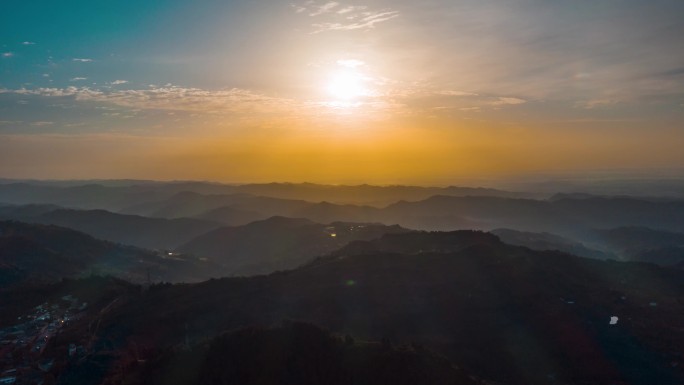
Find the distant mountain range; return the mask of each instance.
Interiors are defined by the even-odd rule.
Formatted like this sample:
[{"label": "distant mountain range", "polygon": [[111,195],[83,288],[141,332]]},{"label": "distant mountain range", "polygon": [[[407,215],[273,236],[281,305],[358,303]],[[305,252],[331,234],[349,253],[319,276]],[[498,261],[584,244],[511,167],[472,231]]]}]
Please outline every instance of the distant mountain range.
[{"label": "distant mountain range", "polygon": [[[109,241],[151,249],[185,252],[214,259],[226,267],[221,274],[245,274],[264,273],[295,267],[313,257],[331,252],[356,239],[369,240],[381,232],[371,232],[359,238],[347,238],[342,231],[339,238],[330,237],[323,229],[323,223],[354,224],[378,223],[365,229],[380,229],[379,225],[431,230],[475,229],[492,230],[506,242],[539,250],[558,250],[589,258],[645,261],[672,266],[683,263],[684,201],[656,201],[631,198],[565,197],[553,201],[488,197],[466,197],[436,196],[417,202],[398,202],[383,208],[261,197],[243,194],[223,195],[206,195],[182,191],[162,200],[129,206],[126,211],[152,216],[122,214],[101,210],[66,209],[50,204],[14,205],[0,205],[0,218],[67,227]],[[292,226],[270,227],[248,226],[250,222],[262,221],[274,215],[306,219],[319,224],[296,229]],[[224,228],[227,223],[236,229]],[[277,224],[276,220],[265,223]]]},{"label": "distant mountain range", "polygon": [[[507,228],[529,232],[548,232],[568,237],[585,236],[590,230],[620,227],[646,227],[661,231],[684,232],[684,201],[671,200],[657,201],[632,198],[605,198],[601,197],[549,200],[518,199],[491,197],[475,197],[435,196],[416,202],[400,201],[383,208],[271,198],[240,194],[234,195],[205,195],[189,192],[183,192],[155,201],[130,205],[121,209],[127,213],[134,213],[138,216],[92,211],[87,214],[77,211],[48,212],[53,206],[33,206],[19,209],[11,206],[0,207],[0,216],[9,219],[27,220],[73,227],[86,232],[86,227],[93,226],[92,235],[110,240],[147,247],[175,247],[188,241],[193,237],[225,224],[240,225],[274,216],[305,218],[319,223],[346,222],[396,224],[408,228],[423,230],[441,230],[470,229],[489,230]],[[105,229],[98,229],[99,221],[113,223]],[[142,218],[143,215],[171,219],[166,221]],[[133,231],[137,234],[117,234],[117,232]],[[35,207],[48,207],[43,213]]]}]

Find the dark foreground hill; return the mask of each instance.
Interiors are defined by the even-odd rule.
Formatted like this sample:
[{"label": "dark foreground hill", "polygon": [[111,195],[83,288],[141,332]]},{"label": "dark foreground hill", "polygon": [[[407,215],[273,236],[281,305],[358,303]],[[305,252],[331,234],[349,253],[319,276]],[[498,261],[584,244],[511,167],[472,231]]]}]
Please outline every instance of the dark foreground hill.
[{"label": "dark foreground hill", "polygon": [[355,240],[370,240],[389,233],[403,233],[409,230],[396,226],[388,226],[379,224],[349,223],[338,222],[325,225],[312,222],[306,219],[297,219],[281,217],[273,217],[268,219],[237,227],[223,227],[209,232],[194,239],[178,248],[178,251],[211,258],[215,262],[223,267],[223,275],[246,275],[265,274],[280,270],[292,269],[310,261],[315,257],[328,254]]},{"label": "dark foreground hill", "polygon": [[103,318],[98,335],[102,344],[125,350],[132,346],[169,347],[200,341],[226,330],[253,325],[272,325],[287,319],[304,320],[359,339],[379,340],[385,338],[395,344],[415,342],[439,351],[465,370],[482,378],[505,384],[684,384],[684,331],[684,272],[648,264],[602,261],[580,258],[558,252],[542,252],[503,244],[491,235],[474,232],[450,233],[423,233],[424,244],[412,233],[407,234],[406,249],[383,250],[383,243],[368,242],[376,248],[322,258],[297,270],[259,277],[214,280],[195,285],[155,286],[149,292],[123,300]]},{"label": "dark foreground hill", "polygon": [[251,327],[224,334],[191,349],[177,350],[166,350],[144,365],[135,365],[132,360],[121,375],[112,375],[104,384],[117,383],[155,385],[275,385],[286,384],[309,385],[463,385],[479,383],[469,377],[445,358],[435,354],[420,346],[407,346],[393,347],[388,343],[357,341],[349,336],[345,338],[333,335],[313,325],[299,322],[289,322],[280,327],[269,329]]}]

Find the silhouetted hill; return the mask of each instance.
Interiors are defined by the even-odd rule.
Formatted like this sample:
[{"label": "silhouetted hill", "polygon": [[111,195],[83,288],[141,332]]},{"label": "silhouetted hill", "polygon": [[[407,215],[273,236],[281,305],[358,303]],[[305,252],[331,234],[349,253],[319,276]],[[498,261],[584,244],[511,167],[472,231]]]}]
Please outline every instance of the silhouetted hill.
[{"label": "silhouetted hill", "polygon": [[[84,208],[99,208],[111,210],[117,210],[142,203],[162,202],[177,193],[190,192],[205,195],[252,195],[289,200],[303,200],[313,202],[327,201],[344,204],[384,206],[400,200],[417,201],[436,195],[467,196],[491,196],[517,198],[526,198],[547,197],[547,193],[541,194],[505,191],[488,188],[451,186],[443,187],[349,185],[327,185],[307,183],[277,183],[236,185],[204,182],[115,181],[103,180],[81,181],[24,181],[0,180],[0,202],[20,204],[33,203],[53,203],[69,207]],[[130,211],[126,213],[139,214],[143,213]]]},{"label": "silhouetted hill", "polygon": [[466,196],[528,197],[532,197],[534,194],[518,192],[512,192],[486,188],[452,186],[446,187],[425,187],[396,185],[392,186],[354,185],[326,185],[307,183],[270,183],[266,184],[251,184],[235,186],[235,191],[256,195],[292,199],[299,199],[314,202],[320,202],[327,201],[342,204],[384,206],[400,200],[408,200],[413,201],[425,199],[435,195]]},{"label": "silhouetted hill", "polygon": [[0,265],[5,279],[0,282],[0,286],[6,286],[10,284],[55,281],[64,277],[75,276],[88,273],[105,259],[118,253],[134,254],[132,251],[119,249],[113,244],[106,242],[99,241],[87,235],[75,231],[54,226],[32,225],[19,222],[0,221]]},{"label": "silhouetted hill", "polygon": [[315,257],[328,254],[351,241],[362,239],[372,239],[387,233],[395,233],[409,231],[398,226],[388,226],[377,224],[335,222],[327,225],[315,223],[306,219],[297,219],[281,217],[273,217],[262,221],[253,222],[244,226],[220,228],[199,236],[178,248],[180,252],[209,257],[217,263],[223,265],[225,275],[250,275],[268,273],[279,270],[290,269],[300,266]]},{"label": "silhouetted hill", "polygon": [[303,217],[321,223],[326,223],[334,221],[367,222],[372,222],[376,219],[381,217],[382,210],[373,207],[367,206],[345,205],[335,204],[328,202],[319,202],[321,203],[310,204],[301,208],[293,213],[293,217]]},{"label": "silhouetted hill", "polygon": [[19,220],[32,223],[51,224],[74,229],[104,240],[151,249],[172,249],[201,234],[221,226],[219,223],[204,220],[187,218],[172,219],[150,218],[139,216],[118,214],[103,210],[46,209],[48,206],[20,206],[0,209],[0,218]]},{"label": "silhouetted hill", "polygon": [[4,288],[12,285],[41,283],[55,281],[64,277],[76,275],[87,270],[88,256],[82,259],[72,258],[52,250],[29,238],[21,236],[0,236],[0,288]]},{"label": "silhouetted hill", "polygon": [[121,213],[141,215],[154,217],[173,218],[200,216],[219,208],[228,207],[245,212],[254,212],[257,216],[289,215],[297,210],[311,203],[299,200],[291,200],[263,197],[243,194],[206,195],[186,191],[174,195],[164,200],[143,203],[126,208]]},{"label": "silhouetted hill", "polygon": [[413,228],[431,230],[473,229],[488,230],[501,227],[506,227],[527,230],[544,229],[561,227],[565,229],[575,229],[581,224],[573,218],[568,218],[554,208],[550,202],[534,200],[487,197],[463,197],[435,196],[425,200],[416,202],[398,202],[383,209],[383,216],[388,220]]},{"label": "silhouetted hill", "polygon": [[196,281],[209,278],[216,269],[210,263],[188,258],[174,258],[131,247],[127,247],[96,239],[90,236],[73,230],[50,225],[29,224],[11,221],[0,221],[0,287],[23,284],[35,284],[54,281],[67,277],[77,277],[93,274],[109,274],[136,282],[144,282],[150,279],[157,281],[163,279],[169,281]]},{"label": "silhouetted hill", "polygon": [[630,260],[653,263],[663,266],[669,266],[684,269],[684,247],[680,246],[669,246],[646,250],[635,252],[630,258]]},{"label": "silhouetted hill", "polygon": [[232,226],[237,226],[260,220],[266,219],[269,215],[250,210],[239,209],[228,206],[226,206],[212,209],[198,215],[193,216],[193,218],[205,220],[222,223],[222,224]]},{"label": "silhouetted hill", "polygon": [[600,230],[594,230],[588,238],[596,244],[606,249],[611,250],[623,260],[627,260],[647,262],[653,263],[665,266],[674,266],[684,262],[684,233],[680,233],[650,229],[645,227],[619,227],[619,228]]},{"label": "silhouetted hill", "polygon": [[416,231],[411,233],[397,234],[386,234],[379,238],[367,241],[354,241],[332,254],[338,256],[361,255],[368,255],[382,253],[417,254],[422,253],[447,253],[460,251],[476,245],[489,245],[499,247],[503,245],[497,237],[489,233],[477,231],[442,232],[428,232]]},{"label": "silhouetted hill", "polygon": [[684,231],[684,222],[682,218],[684,211],[684,201],[680,200],[674,201],[661,201],[657,202],[632,198],[595,198],[591,199],[563,199],[552,203],[554,207],[564,213],[566,217],[577,218],[595,228],[606,228],[628,226],[639,226],[670,231]]},{"label": "silhouetted hill", "polygon": [[[684,232],[684,200],[657,200],[649,198],[607,197],[578,194],[558,196],[551,200],[522,199],[521,194],[499,194],[492,191],[476,189],[357,186],[335,186],[278,184],[241,186],[195,183],[153,183],[130,186],[104,186],[100,185],[68,186],[21,184],[0,184],[0,202],[17,203],[45,203],[73,207],[100,208],[140,215],[171,218],[210,215],[209,211],[224,207],[224,211],[239,210],[242,221],[227,215],[222,222],[243,224],[248,221],[276,215],[307,218],[320,223],[339,221],[356,222],[376,222],[426,230],[481,229],[511,228],[522,231],[553,233],[571,237],[594,228],[609,228],[629,226],[639,226],[668,231]],[[365,194],[403,199],[383,208],[369,206],[333,203],[343,196],[346,191],[355,203]],[[289,197],[299,196],[297,200],[251,195],[272,190]],[[495,195],[491,196],[456,196],[468,190],[468,194]],[[183,188],[201,190],[201,193],[188,190],[177,191]],[[311,196],[304,194],[297,191],[314,191]],[[406,201],[406,194],[412,199],[422,199],[417,201]],[[314,200],[319,203],[305,201],[301,198]]]},{"label": "silhouetted hill", "polygon": [[[474,232],[455,232],[447,234],[415,233],[387,236],[404,245],[411,254],[381,252],[359,255],[335,255],[319,259],[299,269],[260,277],[216,280],[194,285],[158,286],[139,298],[132,298],[103,319],[101,339],[116,344],[144,343],[151,346],[173,346],[184,341],[197,341],[225,330],[256,324],[269,325],[288,319],[304,320],[362,339],[388,339],[397,344],[414,342],[424,344],[443,353],[467,371],[486,379],[508,384],[547,384],[551,381],[564,384],[680,384],[684,382],[684,365],[679,347],[684,345],[684,336],[679,329],[684,322],[684,272],[648,264],[592,260],[557,252],[543,252],[504,244],[493,235]],[[457,251],[412,253],[421,250],[441,250],[446,245]],[[620,320],[613,326],[609,322],[614,315]]]},{"label": "silhouetted hill", "polygon": [[607,247],[617,250],[626,256],[638,252],[668,247],[675,247],[684,246],[684,233],[679,233],[655,230],[644,227],[620,227],[615,229],[597,230],[594,233],[596,239]]},{"label": "silhouetted hill", "polygon": [[113,376],[107,379],[112,382],[122,381],[128,384],[165,385],[183,384],[222,385],[275,385],[286,384],[309,385],[403,385],[426,384],[463,385],[480,383],[473,380],[447,360],[423,348],[406,346],[396,347],[378,342],[355,341],[352,337],[342,338],[331,334],[313,325],[297,322],[289,322],[278,328],[266,329],[253,327],[234,331],[214,338],[209,342],[185,351],[167,351],[159,354],[138,370],[135,366],[127,375]]},{"label": "silhouetted hill", "polygon": [[105,209],[115,211],[140,202],[158,200],[170,195],[170,193],[131,186],[104,186],[97,184],[87,184],[72,186],[63,186],[48,184],[20,183],[10,183],[8,184],[0,184],[0,202],[16,204],[52,204],[71,208],[90,209]]},{"label": "silhouetted hill", "polygon": [[35,217],[58,209],[62,209],[64,207],[48,204],[39,204],[17,205],[10,205],[6,204],[0,206],[0,219],[9,219],[22,220]]},{"label": "silhouetted hill", "polygon": [[523,232],[510,229],[495,229],[490,232],[495,234],[504,242],[513,245],[522,246],[537,250],[555,250],[587,258],[604,259],[618,259],[615,255],[611,253],[589,248],[579,242],[553,234],[544,232],[540,233],[527,232]]},{"label": "silhouetted hill", "polygon": [[606,198],[564,199],[553,201],[483,197],[460,197],[436,196],[419,202],[398,202],[382,210],[380,222],[389,222],[412,228],[432,230],[449,229],[465,227],[486,230],[504,227],[523,231],[552,232],[564,235],[572,235],[585,232],[593,228],[607,228],[625,226],[642,226],[673,231],[684,231],[684,201],[669,201],[657,202],[628,198]]},{"label": "silhouetted hill", "polygon": [[628,194],[635,197],[660,197],[674,199],[684,199],[684,179],[680,174],[675,178],[670,177],[634,178],[607,177],[595,178],[587,178],[586,175],[580,178],[552,178],[547,177],[537,181],[511,181],[514,183],[507,183],[508,188],[512,188],[517,190],[532,191],[543,193],[555,194],[560,192],[572,194],[576,193],[603,196],[615,196]]}]

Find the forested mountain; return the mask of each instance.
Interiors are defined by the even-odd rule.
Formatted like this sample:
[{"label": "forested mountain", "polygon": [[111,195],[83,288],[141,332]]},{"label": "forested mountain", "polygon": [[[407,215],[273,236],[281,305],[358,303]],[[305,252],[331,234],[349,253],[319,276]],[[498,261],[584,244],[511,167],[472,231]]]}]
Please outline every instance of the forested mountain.
[{"label": "forested mountain", "polygon": [[331,334],[313,325],[299,322],[286,322],[283,326],[268,329],[254,327],[237,330],[218,336],[207,342],[187,350],[167,350],[143,365],[132,365],[120,375],[114,375],[106,380],[107,384],[122,381],[129,384],[162,385],[184,384],[221,385],[246,385],[253,384],[272,385],[287,384],[310,385],[412,385],[416,384],[437,385],[471,385],[480,384],[446,359],[421,346],[393,346],[388,342],[357,341],[351,336],[342,337]]},{"label": "forested mountain", "polygon": [[[472,232],[389,235],[395,242],[370,242],[374,248],[322,258],[297,270],[260,277],[216,280],[191,286],[161,286],[113,311],[103,324],[102,338],[109,341],[138,340],[160,346],[173,346],[187,339],[194,341],[222,331],[254,324],[269,325],[285,319],[305,320],[362,339],[388,339],[396,343],[422,343],[446,355],[465,370],[483,378],[506,384],[547,384],[551,378],[560,383],[625,384],[678,384],[684,380],[680,355],[673,346],[684,345],[684,338],[677,325],[683,324],[684,272],[648,264],[611,262],[581,258],[558,252],[542,252],[504,244],[491,235]],[[618,317],[619,323],[611,324],[611,317]]]},{"label": "forested mountain", "polygon": [[155,253],[145,250],[96,239],[88,235],[70,229],[49,225],[30,224],[10,221],[0,221],[0,287],[35,285],[58,281],[63,278],[88,276],[94,274],[111,275],[139,283],[150,281],[195,281],[207,279],[216,272],[216,267],[210,262],[179,255],[171,257],[166,253]]},{"label": "forested mountain", "polygon": [[153,249],[172,249],[188,241],[194,237],[221,226],[219,222],[188,218],[168,219],[119,214],[103,210],[81,210],[57,208],[50,206],[32,206],[8,206],[0,207],[0,219],[18,220],[31,223],[50,224],[69,228],[86,233],[97,238],[124,244]]},{"label": "forested mountain", "polygon": [[398,226],[387,226],[378,224],[334,222],[326,225],[317,223],[304,219],[294,219],[282,217],[273,217],[268,219],[251,223],[240,227],[223,227],[199,236],[178,248],[179,252],[208,257],[224,267],[222,271],[225,275],[249,275],[269,273],[279,270],[292,269],[310,261],[315,257],[329,254],[352,241],[373,239],[389,233],[400,233],[409,231]]}]

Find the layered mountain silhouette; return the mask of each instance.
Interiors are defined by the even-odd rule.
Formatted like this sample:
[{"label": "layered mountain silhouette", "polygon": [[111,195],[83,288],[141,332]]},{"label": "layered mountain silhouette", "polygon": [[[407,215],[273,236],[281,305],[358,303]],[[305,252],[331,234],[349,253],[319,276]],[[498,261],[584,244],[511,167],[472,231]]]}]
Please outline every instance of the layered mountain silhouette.
[{"label": "layered mountain silhouette", "polygon": [[[16,204],[33,203],[53,204],[74,208],[96,208],[128,214],[165,218],[196,217],[231,225],[240,225],[274,216],[306,218],[319,223],[344,222],[375,222],[424,230],[439,230],[472,229],[489,230],[504,228],[530,232],[548,232],[571,238],[589,230],[631,226],[646,227],[662,231],[684,232],[684,200],[619,197],[605,197],[576,194],[567,194],[547,200],[477,189],[468,190],[481,196],[461,196],[467,189],[449,188],[411,188],[399,187],[294,185],[287,184],[238,186],[184,183],[163,183],[128,186],[105,186],[99,185],[67,186],[16,184],[0,184],[0,202]],[[359,199],[335,203],[334,199],[318,199],[297,191],[320,191],[318,198],[323,198],[322,191],[329,191],[333,195],[350,189],[349,196],[361,195],[362,190],[379,191],[388,196],[403,199],[383,207],[358,204]],[[269,189],[283,192],[279,197],[254,195],[250,193],[266,194]],[[409,191],[404,198],[402,191]],[[387,195],[388,190],[397,192]],[[449,191],[455,195],[443,194]]]},{"label": "layered mountain silhouette", "polygon": [[241,185],[194,182],[109,181],[1,181],[0,188],[0,365],[18,369],[19,378],[32,371],[47,383],[156,384],[191,383],[289,384],[591,384],[684,384],[684,283],[684,201],[677,200],[679,183],[664,183],[663,195],[651,187],[640,190],[646,197],[600,196],[611,189],[598,188],[588,192],[555,194],[548,185],[543,194],[454,187],[427,188],[406,186],[332,186],[288,183]]},{"label": "layered mountain silhouette", "polygon": [[190,192],[205,195],[249,195],[290,200],[303,200],[313,202],[331,201],[340,204],[349,204],[383,206],[402,200],[414,201],[428,198],[434,195],[469,196],[491,196],[517,198],[530,197],[543,197],[547,194],[504,191],[490,188],[464,187],[454,186],[442,187],[348,185],[326,185],[307,183],[276,183],[235,185],[204,182],[166,182],[125,180],[117,181],[17,181],[0,179],[0,202],[19,204],[34,203],[51,203],[74,208],[100,208],[115,211],[139,204],[143,207],[147,204],[161,203],[178,193]]}]

